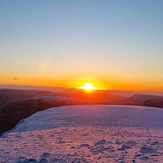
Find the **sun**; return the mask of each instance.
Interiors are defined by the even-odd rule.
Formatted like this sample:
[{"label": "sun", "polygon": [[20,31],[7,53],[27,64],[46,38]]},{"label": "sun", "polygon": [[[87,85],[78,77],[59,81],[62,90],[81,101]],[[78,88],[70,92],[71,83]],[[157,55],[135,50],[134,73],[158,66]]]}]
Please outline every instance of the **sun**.
[{"label": "sun", "polygon": [[94,93],[99,92],[105,90],[106,90],[110,87],[108,87],[108,83],[102,82],[104,81],[99,81],[98,79],[86,78],[87,79],[83,78],[79,78],[81,79],[77,79],[71,84],[74,86],[72,87],[81,91],[84,91],[86,93]]},{"label": "sun", "polygon": [[86,83],[80,88],[87,92],[91,92],[96,90],[96,87],[91,83]]}]

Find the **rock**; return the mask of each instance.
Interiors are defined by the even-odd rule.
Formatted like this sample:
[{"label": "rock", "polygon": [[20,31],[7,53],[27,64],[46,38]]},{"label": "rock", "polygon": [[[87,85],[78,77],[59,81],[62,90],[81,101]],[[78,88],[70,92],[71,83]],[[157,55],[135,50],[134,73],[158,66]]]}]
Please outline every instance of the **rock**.
[{"label": "rock", "polygon": [[126,144],[123,144],[119,149],[119,150],[123,150],[130,149],[132,147]]},{"label": "rock", "polygon": [[117,163],[125,163],[125,161],[123,160],[121,160]]},{"label": "rock", "polygon": [[58,142],[58,144],[62,144],[66,142],[65,141],[61,139],[59,139]]},{"label": "rock", "polygon": [[28,160],[17,160],[16,163],[28,163]]},{"label": "rock", "polygon": [[106,143],[106,140],[104,139],[101,140],[96,142],[95,145],[96,147],[98,145],[102,145]]},{"label": "rock", "polygon": [[28,159],[28,163],[38,163],[36,159]]},{"label": "rock", "polygon": [[152,145],[158,145],[160,143],[157,141],[155,141],[150,144]]},{"label": "rock", "polygon": [[20,158],[15,162],[18,163],[28,163],[28,160],[25,158]]},{"label": "rock", "polygon": [[125,143],[117,139],[115,142],[115,143],[119,145]]},{"label": "rock", "polygon": [[158,154],[152,154],[149,156],[154,157],[156,157],[160,155]]},{"label": "rock", "polygon": [[48,163],[48,160],[45,158],[43,158],[39,160],[39,163]]},{"label": "rock", "polygon": [[80,144],[80,148],[86,147],[89,148],[91,146],[88,144]]},{"label": "rock", "polygon": [[148,146],[144,146],[140,149],[140,153],[155,153],[156,152],[152,147]]},{"label": "rock", "polygon": [[100,160],[102,157],[100,156],[96,159]]},{"label": "rock", "polygon": [[64,159],[60,158],[53,158],[52,161],[54,163],[67,163],[68,161],[67,160],[63,158]]},{"label": "rock", "polygon": [[44,153],[41,157],[39,162],[37,163],[89,163],[87,160],[81,157],[76,157],[74,154],[73,156],[61,154],[54,154]]},{"label": "rock", "polygon": [[109,144],[113,144],[113,142],[112,141],[108,141],[105,143]]},{"label": "rock", "polygon": [[[83,158],[77,158],[73,160],[72,159],[72,163],[90,163],[88,161]],[[66,161],[66,163],[67,163],[67,162]]]},{"label": "rock", "polygon": [[140,154],[136,154],[135,158],[136,157],[140,157],[142,155]]},{"label": "rock", "polygon": [[71,146],[71,149],[75,149],[75,146]]},{"label": "rock", "polygon": [[129,141],[125,143],[130,146],[135,146],[137,143],[134,141]]},{"label": "rock", "polygon": [[43,153],[41,156],[41,158],[46,158],[50,157],[50,153]]},{"label": "rock", "polygon": [[19,157],[19,161],[18,159],[16,163],[38,163],[36,159],[29,159],[22,157],[20,159]]},{"label": "rock", "polygon": [[149,159],[149,157],[147,156],[143,156],[138,159],[145,160]]},{"label": "rock", "polygon": [[94,154],[95,155],[96,155],[103,152],[104,150],[105,152],[105,149],[103,145],[100,145],[90,148],[90,152]]}]

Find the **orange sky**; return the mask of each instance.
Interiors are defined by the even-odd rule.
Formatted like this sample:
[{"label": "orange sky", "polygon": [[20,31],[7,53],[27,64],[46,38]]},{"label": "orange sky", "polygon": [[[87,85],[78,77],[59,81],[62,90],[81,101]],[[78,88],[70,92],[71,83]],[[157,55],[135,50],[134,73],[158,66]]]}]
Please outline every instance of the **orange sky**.
[{"label": "orange sky", "polygon": [[57,79],[48,77],[44,78],[38,77],[31,77],[27,76],[23,78],[16,77],[12,77],[5,75],[3,75],[0,79],[1,86],[2,85],[6,85],[27,86],[46,87],[52,87],[52,88],[56,87],[73,88],[77,88],[83,85],[85,84],[83,83],[89,82],[96,86],[98,90],[99,89],[118,90],[137,91],[159,92],[163,92],[163,86],[161,82],[159,83],[158,81],[157,83],[151,82],[150,81],[145,83],[144,81],[142,82],[138,81],[136,82],[131,81],[127,81],[120,79],[114,79],[108,78],[110,79],[99,77],[100,78],[96,77],[85,76],[79,77],[72,77],[61,78],[61,77]]},{"label": "orange sky", "polygon": [[93,82],[96,87],[118,90],[156,91],[163,91],[163,21],[162,17],[163,13],[163,1],[151,1],[147,0],[141,1],[117,1],[113,0],[99,1],[86,1],[82,0],[70,1],[65,0],[59,1],[51,1],[39,0],[39,2],[30,0],[26,1],[18,0],[18,3],[5,1],[0,1],[0,14],[1,18],[0,35],[0,85],[26,85],[52,87],[65,87],[76,88],[84,82]]}]

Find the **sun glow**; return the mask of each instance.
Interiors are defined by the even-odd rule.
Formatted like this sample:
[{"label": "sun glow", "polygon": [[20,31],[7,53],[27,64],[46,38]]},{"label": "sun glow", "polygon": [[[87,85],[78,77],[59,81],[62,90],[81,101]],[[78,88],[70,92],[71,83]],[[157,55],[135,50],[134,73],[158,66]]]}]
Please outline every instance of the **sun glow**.
[{"label": "sun glow", "polygon": [[86,83],[81,87],[79,88],[82,89],[87,92],[91,92],[96,90],[97,88],[91,83]]},{"label": "sun glow", "polygon": [[101,79],[101,80],[97,78],[93,77],[80,77],[78,78],[71,83],[71,86],[72,84],[74,88],[77,89],[81,90],[87,93],[92,93],[98,91],[106,90],[111,89],[111,88],[110,84],[108,87],[108,83],[107,83]]}]

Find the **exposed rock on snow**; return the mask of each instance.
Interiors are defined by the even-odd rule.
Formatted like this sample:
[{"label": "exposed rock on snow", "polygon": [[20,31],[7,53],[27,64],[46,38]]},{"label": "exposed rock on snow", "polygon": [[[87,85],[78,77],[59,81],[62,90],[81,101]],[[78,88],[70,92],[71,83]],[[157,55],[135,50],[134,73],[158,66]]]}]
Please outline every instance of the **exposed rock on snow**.
[{"label": "exposed rock on snow", "polygon": [[[31,163],[31,161],[39,163],[43,162],[54,163],[72,163],[76,162],[85,163],[108,163],[131,162],[134,160],[138,163],[146,163],[163,162],[163,134],[162,130],[157,136],[150,136],[148,132],[144,129],[130,128],[118,128],[108,127],[104,128],[100,127],[79,127],[75,128],[68,127],[70,128],[60,128],[22,132],[12,132],[7,135],[3,138],[0,138],[0,162],[9,163]],[[151,133],[156,131],[151,129]],[[63,143],[60,143],[61,139]]]}]

